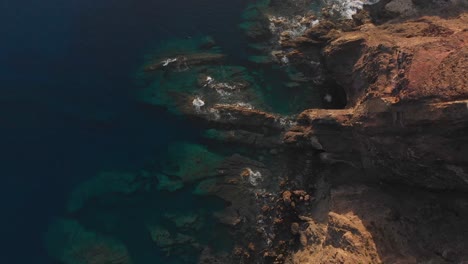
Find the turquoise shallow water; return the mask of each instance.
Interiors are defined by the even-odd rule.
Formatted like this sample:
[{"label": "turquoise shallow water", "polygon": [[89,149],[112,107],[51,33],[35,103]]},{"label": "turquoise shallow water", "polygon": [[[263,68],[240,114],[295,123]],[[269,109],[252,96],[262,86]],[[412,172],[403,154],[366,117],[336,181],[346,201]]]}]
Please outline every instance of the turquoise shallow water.
[{"label": "turquoise shallow water", "polygon": [[[182,215],[198,215],[194,228],[185,230],[184,235],[196,237],[198,241],[219,250],[230,249],[233,245],[226,231],[211,215],[225,207],[225,202],[215,197],[195,196],[193,183],[181,186],[170,182],[175,192],[159,190],[154,180],[161,173],[183,175],[183,170],[174,167],[182,160],[188,164],[183,155],[170,155],[171,147],[181,142],[206,145],[201,126],[161,107],[150,107],[137,99],[139,85],[136,79],[137,73],[147,57],[174,39],[188,40],[201,36],[212,36],[223,53],[228,55],[226,64],[246,67],[264,100],[267,110],[285,114],[292,114],[318,102],[302,100],[303,90],[287,88],[282,85],[286,78],[280,70],[248,62],[247,42],[238,25],[241,21],[241,14],[248,1],[181,0],[107,1],[9,1],[2,2],[1,29],[6,39],[0,44],[1,102],[0,106],[1,152],[3,175],[1,199],[5,214],[1,221],[5,263],[56,263],[70,258],[62,252],[67,245],[82,244],[88,245],[94,241],[107,241],[118,249],[123,244],[134,263],[192,263],[198,254],[191,249],[169,256],[155,244],[155,236],[164,236],[161,227],[170,233],[178,233],[176,220]],[[80,197],[84,197],[81,205],[70,211],[70,200],[77,188],[97,177],[102,171],[132,175],[88,185]],[[254,154],[255,150],[227,150],[215,143],[207,149],[224,157],[235,152]]]}]

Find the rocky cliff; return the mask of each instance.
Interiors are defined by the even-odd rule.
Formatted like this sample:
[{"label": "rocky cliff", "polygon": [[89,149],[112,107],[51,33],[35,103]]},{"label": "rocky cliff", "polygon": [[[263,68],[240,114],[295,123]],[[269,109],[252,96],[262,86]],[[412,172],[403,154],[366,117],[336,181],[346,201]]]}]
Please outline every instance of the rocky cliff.
[{"label": "rocky cliff", "polygon": [[[292,129],[285,137],[288,143],[299,145],[306,144],[312,138],[320,143],[325,152],[348,156],[355,166],[364,170],[367,174],[384,181],[403,183],[426,188],[445,190],[468,190],[468,169],[466,159],[468,152],[466,129],[468,122],[468,45],[468,14],[462,13],[454,17],[444,18],[433,16],[425,16],[403,21],[394,21],[380,25],[365,24],[352,31],[339,33],[326,43],[323,49],[323,59],[330,76],[347,94],[347,105],[345,110],[307,110],[299,115],[298,120],[301,125]],[[341,140],[337,140],[329,132],[341,130]]]},{"label": "rocky cliff", "polygon": [[468,259],[467,250],[468,246],[466,221],[468,216],[467,198],[468,180],[468,15],[464,1],[427,2],[425,7],[418,1],[395,1],[382,1],[355,15],[352,22],[320,22],[325,24],[309,29],[301,39],[290,41],[296,49],[296,54],[306,55],[319,50],[327,78],[335,82],[335,88],[345,91],[347,102],[345,108],[336,110],[310,109],[301,113],[297,120],[299,125],[290,129],[284,136],[284,142],[292,148],[307,150],[315,149],[322,168],[311,181],[318,195],[311,212],[304,212],[304,231],[309,239],[307,243],[293,255],[291,262],[296,263],[465,263]]}]

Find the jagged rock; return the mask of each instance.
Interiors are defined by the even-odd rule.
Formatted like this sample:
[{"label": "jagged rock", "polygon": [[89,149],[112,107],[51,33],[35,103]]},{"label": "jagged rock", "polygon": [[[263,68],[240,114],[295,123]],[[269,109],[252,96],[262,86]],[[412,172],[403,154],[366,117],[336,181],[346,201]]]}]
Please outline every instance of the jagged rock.
[{"label": "jagged rock", "polygon": [[467,161],[468,137],[462,132],[468,128],[467,56],[468,52],[466,26],[468,19],[466,13],[454,18],[425,17],[400,24],[365,25],[355,31],[343,33],[323,49],[327,67],[333,77],[346,92],[348,99],[347,110],[308,110],[299,115],[298,123],[302,125],[290,130],[284,137],[285,142],[294,146],[310,146],[310,140],[318,141],[324,150],[339,156],[332,159],[363,169],[368,176],[381,180],[403,183],[437,189],[447,189],[468,190],[468,173]]},{"label": "jagged rock", "polygon": [[284,193],[283,191],[282,197],[283,201],[286,205],[290,205],[292,202],[291,198],[292,194],[290,191],[285,191]]},{"label": "jagged rock", "polygon": [[394,0],[385,5],[385,9],[390,12],[396,13],[400,16],[403,17],[407,17],[415,14],[417,11],[414,5],[412,0]]},{"label": "jagged rock", "polygon": [[291,125],[292,121],[286,118],[267,112],[247,107],[242,105],[230,104],[215,104],[212,108],[196,113],[200,117],[224,128],[245,130],[255,132],[261,132],[267,135],[277,133],[282,131]]},{"label": "jagged rock", "polygon": [[[271,172],[261,163],[239,155],[234,155],[224,160],[218,168],[219,175],[217,179],[201,181],[196,187],[195,194],[202,195],[215,195],[232,204],[221,212],[216,214],[216,217],[223,223],[228,225],[235,226],[244,221],[255,221],[256,212],[261,209],[255,205],[255,190],[269,183],[263,181],[263,178],[271,178]],[[245,171],[245,177],[241,176]]]},{"label": "jagged rock", "polygon": [[299,228],[300,228],[299,224],[295,222],[291,224],[291,232],[294,236],[295,235],[299,234],[300,230]]},{"label": "jagged rock", "polygon": [[[456,263],[464,260],[468,257],[463,249],[468,243],[461,234],[467,232],[463,219],[468,215],[468,208],[463,206],[467,201],[463,194],[453,196],[432,194],[428,192],[405,189],[385,188],[378,188],[361,185],[350,185],[337,187],[331,189],[330,197],[322,198],[319,206],[322,210],[315,210],[308,220],[308,228],[305,232],[306,236],[310,238],[307,245],[293,256],[293,263],[420,263],[424,262],[443,263]],[[450,259],[444,257],[444,252]]]},{"label": "jagged rock", "polygon": [[318,44],[322,44],[329,40],[333,38],[334,35],[336,35],[336,31],[332,31],[334,30],[338,27],[335,23],[329,20],[325,20],[320,22],[317,26],[310,28],[303,34]]}]

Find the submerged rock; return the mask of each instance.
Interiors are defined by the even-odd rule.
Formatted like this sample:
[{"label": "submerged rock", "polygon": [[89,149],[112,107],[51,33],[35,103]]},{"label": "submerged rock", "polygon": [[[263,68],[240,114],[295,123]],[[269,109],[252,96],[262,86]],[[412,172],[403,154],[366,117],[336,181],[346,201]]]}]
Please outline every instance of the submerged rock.
[{"label": "submerged rock", "polygon": [[62,263],[71,264],[93,263],[94,264],[129,264],[133,263],[125,245],[117,240],[91,231],[86,229],[77,221],[69,219],[59,219],[50,226],[45,238],[46,246],[51,256],[52,256]]},{"label": "submerged rock", "polygon": [[224,158],[217,154],[209,151],[205,146],[188,143],[177,143],[170,146],[168,152],[167,157],[168,158],[161,163],[161,173],[172,177],[183,183],[194,182],[202,179],[216,176],[217,170]]},{"label": "submerged rock", "polygon": [[247,37],[251,40],[255,42],[260,42],[268,39],[272,35],[268,29],[268,19],[264,13],[270,4],[270,0],[263,0],[261,1],[257,1],[248,5],[244,11],[242,15],[243,21],[240,25],[240,27],[245,33]]},{"label": "submerged rock", "polygon": [[[147,104],[166,107],[172,112],[191,116],[211,121],[217,121],[222,117],[218,116],[216,105],[225,104],[242,106],[246,108],[266,108],[264,97],[255,77],[244,67],[220,64],[217,59],[223,56],[220,54],[195,53],[182,57],[169,58],[146,67],[147,71],[142,73],[142,89],[139,96],[142,102]],[[184,69],[180,70],[182,64]]]},{"label": "submerged rock", "polygon": [[67,206],[68,212],[75,212],[81,209],[87,201],[97,199],[104,196],[114,194],[130,194],[140,190],[147,190],[150,186],[148,179],[149,175],[145,174],[118,172],[103,172],[94,177],[82,183],[75,188],[71,194]]},{"label": "submerged rock", "polygon": [[151,237],[156,244],[165,251],[169,252],[172,250],[177,249],[177,246],[194,242],[194,239],[189,236],[178,233],[174,235],[167,230],[162,227],[158,226],[148,226],[149,232],[150,230]]},{"label": "submerged rock", "polygon": [[172,221],[178,229],[183,230],[190,230],[195,231],[200,229],[203,224],[203,220],[204,220],[199,214],[195,213],[167,213],[163,216],[168,219]]},{"label": "submerged rock", "polygon": [[209,139],[218,141],[224,143],[240,144],[260,149],[270,149],[276,146],[282,145],[281,138],[277,135],[265,135],[262,133],[258,133],[245,130],[222,130],[210,129],[204,132],[204,137]]},{"label": "submerged rock", "polygon": [[154,63],[150,65],[145,68],[146,71],[152,71],[161,70],[164,68],[168,68],[176,70],[181,71],[187,70],[195,66],[200,65],[220,62],[224,59],[224,55],[215,53],[197,53],[195,54],[182,54],[175,57],[171,57],[165,58],[158,62]]}]

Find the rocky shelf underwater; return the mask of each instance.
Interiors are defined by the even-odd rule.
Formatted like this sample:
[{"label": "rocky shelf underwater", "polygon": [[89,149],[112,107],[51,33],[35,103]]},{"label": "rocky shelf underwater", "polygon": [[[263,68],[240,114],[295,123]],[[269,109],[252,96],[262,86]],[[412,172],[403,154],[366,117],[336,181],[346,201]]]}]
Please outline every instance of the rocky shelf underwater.
[{"label": "rocky shelf underwater", "polygon": [[[463,1],[432,1],[428,7],[415,0],[371,1],[260,0],[250,2],[245,8],[240,26],[246,42],[241,54],[226,54],[215,38],[204,36],[166,40],[148,54],[145,63],[135,74],[136,98],[146,109],[164,109],[197,127],[201,132],[193,139],[171,145],[163,158],[151,162],[137,171],[105,171],[78,185],[69,197],[66,214],[50,225],[44,241],[51,256],[63,263],[332,263],[465,263],[468,259],[468,230],[464,223],[468,218],[467,142],[466,77],[467,18]],[[439,81],[427,82],[418,66],[441,75]],[[455,13],[451,18],[429,16],[438,10],[448,10]],[[430,64],[417,58],[432,55],[441,59]],[[444,59],[443,47],[454,50],[449,61]],[[434,124],[451,128],[444,130],[433,128]],[[443,72],[440,67],[460,68]],[[436,155],[429,142],[439,149]],[[163,126],[165,120],[154,120]],[[427,54],[419,54],[422,46]]]}]

